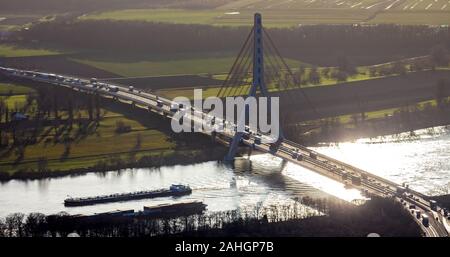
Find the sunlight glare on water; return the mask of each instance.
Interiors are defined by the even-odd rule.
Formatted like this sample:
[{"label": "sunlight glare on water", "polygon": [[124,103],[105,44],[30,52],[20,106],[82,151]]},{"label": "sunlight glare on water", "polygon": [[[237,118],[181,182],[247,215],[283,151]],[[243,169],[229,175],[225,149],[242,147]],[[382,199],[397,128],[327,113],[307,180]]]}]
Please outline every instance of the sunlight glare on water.
[{"label": "sunlight glare on water", "polygon": [[412,137],[409,133],[404,133],[399,136],[394,136],[380,137],[373,139],[362,139],[355,142],[343,143],[336,145],[313,148],[316,151],[380,176],[391,180],[400,184],[404,182],[410,185],[410,187],[423,193],[432,195],[449,193],[450,187],[450,131],[444,127],[439,127],[432,129],[417,130]]},{"label": "sunlight glare on water", "polygon": [[[319,190],[336,197],[349,202],[366,199],[359,190],[352,188],[346,188],[345,185],[327,177],[321,175],[317,173],[298,165],[291,163],[287,163],[283,169],[282,174],[288,177],[297,181],[311,186]],[[281,166],[281,159],[270,155],[265,154],[263,155],[255,155],[251,157],[251,160],[257,163],[264,163],[267,165],[273,165],[277,163]]]}]

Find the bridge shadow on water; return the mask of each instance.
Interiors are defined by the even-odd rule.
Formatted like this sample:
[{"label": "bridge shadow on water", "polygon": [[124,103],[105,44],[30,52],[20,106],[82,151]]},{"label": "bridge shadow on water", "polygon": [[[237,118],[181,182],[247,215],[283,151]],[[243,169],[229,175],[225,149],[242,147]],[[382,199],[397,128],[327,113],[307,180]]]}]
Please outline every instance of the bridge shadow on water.
[{"label": "bridge shadow on water", "polygon": [[[250,177],[257,183],[262,183],[274,191],[281,192],[288,198],[295,201],[302,201],[302,199],[306,199],[323,200],[344,203],[349,203],[336,196],[323,191],[312,186],[290,177],[283,172],[287,169],[287,162],[281,160],[275,157],[267,155],[258,155],[256,160],[250,156],[250,159],[242,157],[243,158],[237,158],[232,166],[233,172],[236,176]],[[298,172],[302,172],[300,169]]]}]

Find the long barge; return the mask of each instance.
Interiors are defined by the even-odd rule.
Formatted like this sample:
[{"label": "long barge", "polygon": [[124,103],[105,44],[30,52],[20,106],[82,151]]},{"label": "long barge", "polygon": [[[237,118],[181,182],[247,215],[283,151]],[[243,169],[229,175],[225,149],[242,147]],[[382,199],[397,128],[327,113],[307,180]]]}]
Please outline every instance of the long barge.
[{"label": "long barge", "polygon": [[173,184],[167,189],[163,189],[147,191],[142,191],[118,194],[104,195],[92,197],[72,198],[68,198],[64,200],[64,205],[67,207],[83,206],[90,205],[112,202],[126,201],[142,199],[151,198],[173,196],[178,196],[187,195],[191,194],[192,190],[189,186],[183,185],[177,185]]},{"label": "long barge", "polygon": [[207,205],[200,201],[189,201],[187,202],[183,202],[171,204],[162,204],[155,206],[150,207],[144,206],[144,209],[140,211],[136,211],[132,209],[126,210],[119,210],[107,212],[100,213],[96,213],[91,215],[83,215],[81,214],[69,216],[73,219],[77,221],[87,221],[114,220],[135,219],[160,218],[172,218],[188,216],[198,214],[202,214],[206,209]]},{"label": "long barge", "polygon": [[187,216],[195,214],[201,214],[205,210],[207,205],[200,201],[193,201],[189,202],[185,202],[170,204],[162,204],[155,206],[147,207],[149,206],[144,206],[143,212],[140,213],[141,216],[150,217],[160,217],[158,218],[167,217],[172,217]]}]

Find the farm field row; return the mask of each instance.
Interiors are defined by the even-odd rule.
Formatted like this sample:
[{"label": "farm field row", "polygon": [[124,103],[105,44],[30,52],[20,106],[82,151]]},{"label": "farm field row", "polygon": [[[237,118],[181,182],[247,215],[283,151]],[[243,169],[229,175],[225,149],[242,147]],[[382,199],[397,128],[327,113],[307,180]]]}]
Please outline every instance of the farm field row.
[{"label": "farm field row", "polygon": [[450,25],[450,0],[356,0],[346,1],[340,0],[320,1],[314,0],[298,1],[292,0],[290,1],[280,1],[276,4],[272,1],[244,1],[253,3],[249,5],[243,5],[233,4],[212,10],[183,10],[161,9],[133,9],[99,12],[81,16],[81,20],[99,20],[140,21],[188,24],[202,24],[220,26],[248,26],[252,24],[254,13],[258,11],[263,14],[265,27],[289,27],[310,24],[320,24],[391,23],[411,25],[419,24],[432,25]]},{"label": "farm field row", "polygon": [[[187,10],[149,9],[133,9],[129,10],[122,10],[99,13],[95,13],[85,16],[79,18],[83,20],[89,19],[92,20],[111,20],[128,21],[132,20],[136,21],[159,22],[187,24],[203,24],[219,26],[248,26],[252,24],[255,10],[235,12],[226,12],[214,10],[197,11]],[[336,9],[332,10],[301,10],[297,11],[287,10],[282,10],[263,12],[265,27],[287,27],[296,26],[300,24],[337,23],[356,23],[361,22],[368,18],[372,13],[371,11]]]},{"label": "farm field row", "polygon": [[268,10],[290,10],[313,9],[351,9],[355,10],[359,9],[364,10],[439,10],[450,10],[449,4],[449,0],[287,0],[283,1],[261,0],[240,0],[221,6],[216,9],[223,10],[254,10],[256,9],[265,11]]},{"label": "farm field row", "polygon": [[21,47],[5,44],[0,44],[0,57],[25,57],[40,56],[57,55],[62,53],[56,51],[44,49],[36,49]]}]

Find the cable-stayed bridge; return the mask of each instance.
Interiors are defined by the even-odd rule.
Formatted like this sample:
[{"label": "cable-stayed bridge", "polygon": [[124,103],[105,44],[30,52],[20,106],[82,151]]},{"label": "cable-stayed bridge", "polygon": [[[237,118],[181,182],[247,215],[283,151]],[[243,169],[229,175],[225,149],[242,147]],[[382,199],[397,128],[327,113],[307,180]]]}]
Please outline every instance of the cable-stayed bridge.
[{"label": "cable-stayed bridge", "polygon": [[[182,111],[185,119],[189,121],[192,126],[203,126],[205,117],[214,118],[214,123],[223,125],[223,129],[215,131],[201,131],[229,147],[229,153],[223,158],[228,162],[232,163],[239,148],[244,146],[262,152],[271,154],[289,162],[305,167],[322,175],[358,189],[368,195],[375,195],[383,197],[390,197],[402,203],[408,210],[427,236],[447,236],[450,227],[440,208],[430,197],[348,164],[313,151],[299,144],[286,139],[283,134],[283,126],[280,126],[280,135],[276,142],[266,143],[271,140],[262,140],[269,135],[246,126],[244,131],[237,130],[237,122],[247,124],[248,108],[237,115],[237,120],[232,121],[211,116],[211,114],[193,106],[186,110],[186,106],[172,100],[150,93],[142,92],[135,89],[108,83],[101,83],[87,79],[49,73],[14,69],[0,66],[0,72],[9,77],[25,79],[66,87],[79,91],[91,93],[129,103],[170,118]],[[310,100],[303,91],[299,82],[283,59],[269,35],[262,25],[262,18],[260,14],[255,14],[254,25],[250,32],[217,96],[221,98],[240,96],[257,98],[277,96],[281,98],[279,111],[281,120],[289,108],[298,101],[305,101],[311,104]]]}]

